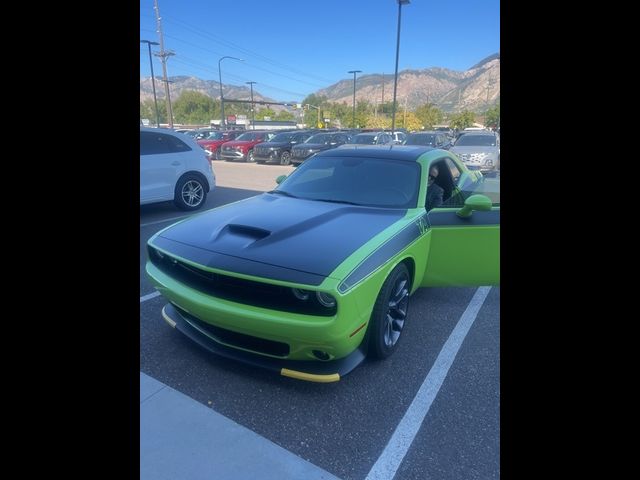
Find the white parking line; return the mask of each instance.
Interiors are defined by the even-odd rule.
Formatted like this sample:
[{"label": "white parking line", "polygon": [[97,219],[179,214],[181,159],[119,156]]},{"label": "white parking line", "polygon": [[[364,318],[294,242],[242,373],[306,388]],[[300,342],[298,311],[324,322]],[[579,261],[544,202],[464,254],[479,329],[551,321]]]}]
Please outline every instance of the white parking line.
[{"label": "white parking line", "polygon": [[465,338],[488,294],[492,287],[479,287],[447,340],[411,404],[393,434],[387,445],[367,476],[365,480],[390,480],[395,476],[396,472],[413,441],[455,358]]},{"label": "white parking line", "polygon": [[161,220],[156,221],[143,224],[140,224],[140,228],[148,226],[167,222],[175,221],[192,216],[190,215],[184,215],[186,216],[175,217],[167,219]]},{"label": "white parking line", "polygon": [[156,297],[160,295],[161,294],[157,291],[154,292],[140,297],[140,303],[142,303],[146,301]]}]

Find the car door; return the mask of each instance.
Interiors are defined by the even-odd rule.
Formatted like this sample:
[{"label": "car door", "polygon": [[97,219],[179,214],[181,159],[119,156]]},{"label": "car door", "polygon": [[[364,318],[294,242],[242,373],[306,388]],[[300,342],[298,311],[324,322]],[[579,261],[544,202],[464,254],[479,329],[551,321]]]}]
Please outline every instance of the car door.
[{"label": "car door", "polygon": [[[427,226],[430,237],[428,257],[421,286],[467,286],[500,285],[500,179],[486,178],[477,172],[469,171],[453,158],[445,157],[432,163],[440,163],[440,176],[445,174],[451,185],[451,193],[441,206],[434,208],[427,213]],[[489,211],[473,211],[470,216],[463,218],[456,214],[464,205],[465,200],[475,194],[481,194],[490,198],[492,205]]]},{"label": "car door", "polygon": [[[173,199],[176,181],[186,168],[185,162],[180,152],[176,152],[175,141],[174,137],[166,134],[153,132],[140,132],[140,204]],[[182,144],[187,148],[186,144]]]}]

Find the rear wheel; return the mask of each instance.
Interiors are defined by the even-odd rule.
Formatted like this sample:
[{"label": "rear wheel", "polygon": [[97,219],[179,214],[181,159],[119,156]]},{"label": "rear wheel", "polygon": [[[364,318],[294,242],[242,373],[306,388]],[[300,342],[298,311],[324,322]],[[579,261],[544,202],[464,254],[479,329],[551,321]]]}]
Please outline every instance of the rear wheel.
[{"label": "rear wheel", "polygon": [[201,207],[206,200],[207,194],[204,181],[196,175],[192,174],[187,174],[180,179],[176,185],[174,197],[174,202],[178,208],[185,210],[195,210]]},{"label": "rear wheel", "polygon": [[385,281],[378,295],[371,318],[369,337],[369,352],[373,357],[381,359],[387,358],[394,352],[402,332],[408,311],[410,284],[409,271],[404,263],[399,263],[389,275]]},{"label": "rear wheel", "polygon": [[281,154],[280,163],[282,165],[289,165],[291,161],[291,157],[290,152],[286,151],[285,151]]}]

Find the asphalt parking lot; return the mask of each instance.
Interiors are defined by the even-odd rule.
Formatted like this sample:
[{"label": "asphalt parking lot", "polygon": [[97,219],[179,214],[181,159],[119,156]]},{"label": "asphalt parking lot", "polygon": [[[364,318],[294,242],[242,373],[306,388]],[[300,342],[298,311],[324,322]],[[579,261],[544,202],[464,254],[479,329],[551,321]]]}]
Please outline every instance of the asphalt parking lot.
[{"label": "asphalt parking lot", "polygon": [[[144,274],[146,241],[155,233],[185,215],[170,203],[140,206],[140,361],[141,371],[341,479],[389,478],[404,479],[498,479],[500,475],[500,327],[499,314],[500,288],[435,288],[418,290],[411,299],[409,314],[398,350],[386,361],[367,360],[339,382],[327,384],[308,383],[279,376],[210,355],[164,322],[160,312],[166,301],[157,296]],[[217,189],[208,197],[205,209],[216,207],[275,188],[275,177],[293,171],[295,167],[214,161]],[[394,476],[384,469],[403,447],[401,459]],[[479,308],[471,317],[467,308],[477,304]],[[477,294],[487,291],[480,302]]]}]

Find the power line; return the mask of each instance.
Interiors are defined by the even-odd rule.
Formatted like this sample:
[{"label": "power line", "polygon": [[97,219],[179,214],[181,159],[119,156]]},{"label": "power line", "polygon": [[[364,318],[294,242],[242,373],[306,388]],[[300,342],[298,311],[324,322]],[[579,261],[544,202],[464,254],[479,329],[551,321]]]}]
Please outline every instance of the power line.
[{"label": "power line", "polygon": [[167,21],[171,23],[175,23],[184,28],[204,37],[231,48],[234,48],[248,55],[253,56],[265,62],[300,75],[327,83],[334,83],[334,81],[318,76],[309,74],[303,71],[294,68],[280,62],[276,61],[258,53],[240,46],[234,43],[198,28],[193,26],[188,23],[173,17],[168,17]]}]

